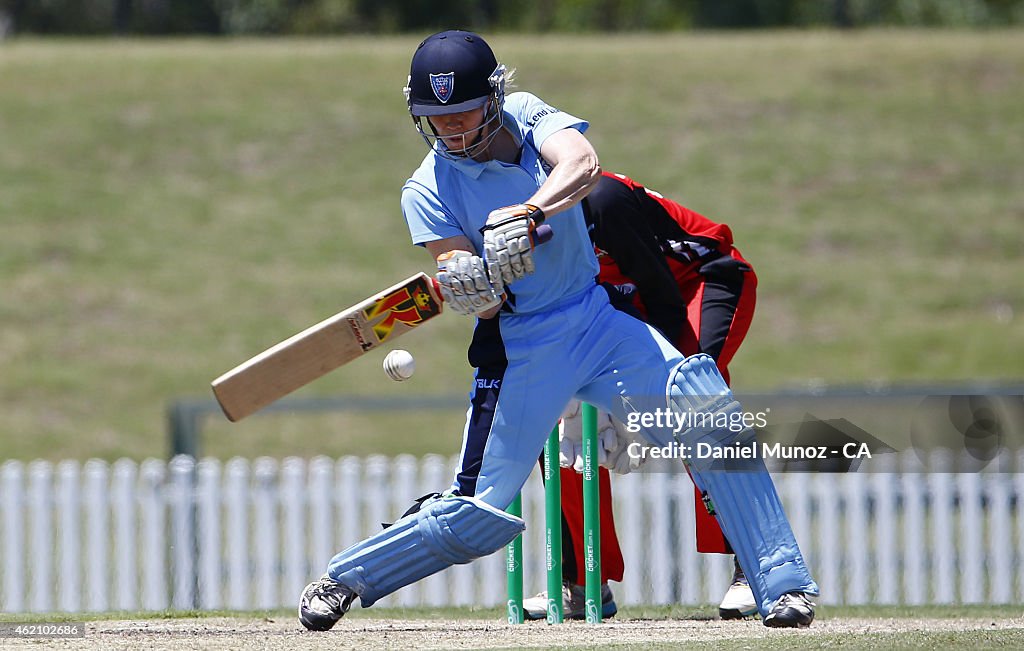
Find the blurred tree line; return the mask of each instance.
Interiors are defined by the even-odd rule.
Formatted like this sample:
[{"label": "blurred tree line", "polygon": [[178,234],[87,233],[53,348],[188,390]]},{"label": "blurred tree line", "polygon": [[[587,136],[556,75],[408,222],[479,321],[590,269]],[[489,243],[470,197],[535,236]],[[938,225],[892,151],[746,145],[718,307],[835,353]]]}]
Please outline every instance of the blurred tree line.
[{"label": "blurred tree line", "polygon": [[12,34],[217,34],[234,35],[426,32],[455,26],[482,31],[564,32],[785,27],[946,26],[951,27],[1017,25],[1024,23],[1024,0],[518,0],[514,1],[492,0],[0,0],[0,36]]}]

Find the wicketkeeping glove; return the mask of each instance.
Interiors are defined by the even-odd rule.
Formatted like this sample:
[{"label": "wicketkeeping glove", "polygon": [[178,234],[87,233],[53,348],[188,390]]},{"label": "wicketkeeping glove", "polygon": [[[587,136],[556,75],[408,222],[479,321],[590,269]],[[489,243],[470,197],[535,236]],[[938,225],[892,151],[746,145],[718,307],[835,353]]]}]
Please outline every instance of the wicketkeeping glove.
[{"label": "wicketkeeping glove", "polygon": [[635,445],[634,450],[635,457],[629,455],[630,445],[635,442],[647,445],[646,441],[638,434],[628,432],[625,425],[616,418],[609,416],[617,436],[617,447],[613,452],[609,452],[607,460],[604,464],[609,470],[618,474],[627,474],[639,468],[646,460],[646,456],[640,456]]},{"label": "wicketkeeping glove", "polygon": [[503,290],[503,285],[511,283],[533,273],[535,269],[532,254],[534,243],[532,236],[533,230],[544,221],[543,211],[531,204],[519,204],[498,209],[491,212],[484,226],[481,230],[484,242],[484,255],[491,280],[499,290]]},{"label": "wicketkeeping glove", "polygon": [[442,296],[451,309],[461,314],[472,315],[481,313],[501,304],[503,298],[501,290],[494,287],[489,280],[485,264],[481,258],[467,251],[456,250],[445,254],[438,258],[438,270],[436,277]]},{"label": "wicketkeeping glove", "polygon": [[[627,474],[639,467],[643,460],[630,458],[626,450],[627,446],[635,440],[634,435],[628,432],[623,424],[606,412],[599,410],[597,415],[598,439],[598,464],[620,474]],[[560,427],[560,465],[564,467],[573,467],[578,473],[583,471],[582,442],[582,423],[581,404],[579,400],[572,399],[563,412]]]}]

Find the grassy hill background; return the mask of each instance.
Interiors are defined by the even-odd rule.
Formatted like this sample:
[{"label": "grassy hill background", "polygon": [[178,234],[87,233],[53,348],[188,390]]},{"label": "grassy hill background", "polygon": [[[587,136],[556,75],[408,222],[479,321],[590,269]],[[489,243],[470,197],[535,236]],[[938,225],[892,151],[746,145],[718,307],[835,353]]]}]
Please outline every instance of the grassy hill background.
[{"label": "grassy hill background", "polygon": [[[405,111],[401,90],[416,37],[290,41],[9,41],[0,51],[0,458],[140,457],[166,454],[164,409],[175,397],[207,397],[210,379],[273,343],[416,271],[431,269],[428,255],[410,244],[398,204],[398,189],[426,152]],[[591,121],[590,136],[607,170],[620,171],[733,228],[738,246],[760,274],[758,309],[751,331],[731,368],[737,390],[757,390],[819,382],[838,384],[1020,378],[1024,373],[1024,40],[1020,32],[947,31],[566,37],[495,36],[491,40],[502,62],[519,69],[518,86]],[[204,450],[218,456],[455,452],[461,435],[462,413],[263,415],[233,425],[214,417],[206,422]],[[448,315],[395,343],[418,357],[417,377],[396,385],[380,371],[382,349],[302,390],[298,395],[445,396],[467,392],[469,319]]]}]

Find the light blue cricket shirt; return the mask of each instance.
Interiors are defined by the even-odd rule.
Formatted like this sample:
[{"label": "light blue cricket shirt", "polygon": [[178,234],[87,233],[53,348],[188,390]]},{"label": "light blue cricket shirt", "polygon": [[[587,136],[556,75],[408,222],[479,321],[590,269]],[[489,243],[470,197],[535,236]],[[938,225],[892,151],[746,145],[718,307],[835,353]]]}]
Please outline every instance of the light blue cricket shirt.
[{"label": "light blue cricket shirt", "polygon": [[[523,202],[533,195],[548,176],[548,166],[539,156],[545,138],[562,129],[573,128],[585,133],[587,122],[558,110],[529,93],[518,92],[507,95],[504,108],[504,128],[510,132],[521,149],[519,164],[490,161],[482,163],[468,159],[451,160],[437,153],[436,148],[443,146],[437,143],[402,189],[401,205],[414,244],[421,245],[427,242],[462,235],[468,236],[479,254],[483,247],[482,229],[491,210]],[[544,311],[593,286],[599,269],[587,232],[581,205],[577,205],[546,220],[554,232],[554,238],[534,250],[536,273],[510,285],[510,304],[517,315]]]}]

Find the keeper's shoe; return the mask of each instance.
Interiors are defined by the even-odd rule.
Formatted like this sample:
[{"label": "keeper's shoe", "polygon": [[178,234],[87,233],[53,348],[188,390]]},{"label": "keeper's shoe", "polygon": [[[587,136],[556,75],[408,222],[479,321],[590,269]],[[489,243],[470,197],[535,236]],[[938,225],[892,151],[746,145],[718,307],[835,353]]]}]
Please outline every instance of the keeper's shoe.
[{"label": "keeper's shoe", "polygon": [[765,626],[787,628],[803,628],[809,626],[813,620],[815,613],[814,609],[815,605],[804,592],[791,592],[785,594],[776,602],[763,622]]},{"label": "keeper's shoe", "polygon": [[[543,591],[534,596],[523,600],[523,608],[525,620],[539,620],[546,619],[548,603],[548,591]],[[563,582],[561,591],[563,599],[563,616],[567,611],[571,595],[568,582]]]},{"label": "keeper's shoe", "polygon": [[321,578],[307,585],[302,593],[298,610],[299,620],[306,629],[313,631],[325,631],[330,629],[350,608],[356,596],[350,589],[324,574]]},{"label": "keeper's shoe", "polygon": [[[563,609],[563,617],[566,619],[581,620],[586,618],[585,607],[586,598],[584,586],[572,584],[565,580],[562,585]],[[547,618],[548,593],[544,591],[531,598],[524,599],[523,603],[524,617],[530,620],[542,620]],[[601,587],[602,609],[602,618],[612,618],[617,612],[617,607],[611,590],[607,583],[603,583]]]},{"label": "keeper's shoe", "polygon": [[751,589],[747,580],[737,561],[734,559],[735,568],[731,584],[719,607],[720,619],[727,620],[741,619],[758,614],[758,608]]}]

